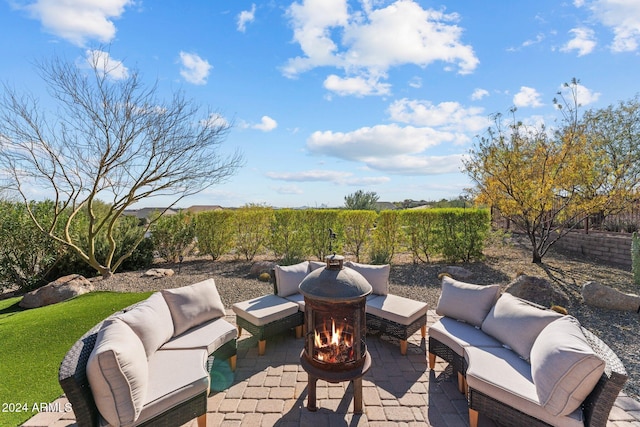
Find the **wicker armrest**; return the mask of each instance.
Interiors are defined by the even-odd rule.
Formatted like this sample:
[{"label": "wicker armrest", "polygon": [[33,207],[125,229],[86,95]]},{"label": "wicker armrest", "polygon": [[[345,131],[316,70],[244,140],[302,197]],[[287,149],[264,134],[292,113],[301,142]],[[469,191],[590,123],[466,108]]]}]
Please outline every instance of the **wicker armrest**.
[{"label": "wicker armrest", "polygon": [[583,404],[584,413],[586,420],[585,425],[592,426],[607,426],[608,416],[615,401],[623,387],[628,377],[625,369],[622,363],[616,354],[612,351],[610,347],[587,329],[583,327],[582,329],[584,334],[594,351],[606,364],[604,373],[594,389],[585,400]]}]

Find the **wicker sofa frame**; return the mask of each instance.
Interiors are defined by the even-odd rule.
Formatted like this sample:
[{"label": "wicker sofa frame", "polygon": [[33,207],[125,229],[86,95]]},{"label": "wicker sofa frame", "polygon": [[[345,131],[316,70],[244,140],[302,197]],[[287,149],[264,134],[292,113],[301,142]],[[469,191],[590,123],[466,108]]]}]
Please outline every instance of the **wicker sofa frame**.
[{"label": "wicker sofa frame", "polygon": [[[99,425],[99,412],[93,397],[86,372],[87,363],[95,345],[98,332],[106,320],[128,311],[133,308],[135,304],[113,314],[97,324],[76,341],[62,360],[59,370],[59,383],[72,406],[76,419],[77,427],[95,427]],[[205,391],[159,415],[139,425],[146,427],[156,426],[165,427],[171,427],[184,424],[198,417],[199,426],[202,418],[206,417],[208,393]],[[236,346],[236,338],[226,343],[209,356],[223,360],[230,359],[230,363],[235,364]]]},{"label": "wicker sofa frame", "polygon": [[[616,354],[601,340],[586,328],[581,327],[585,337],[597,356],[601,358],[606,364],[605,371],[594,388],[581,405],[585,419],[585,426],[594,427],[605,427],[612,407],[627,379],[627,373],[622,363]],[[540,420],[522,412],[471,387],[466,388],[470,418],[477,417],[477,413],[481,413],[490,418],[499,414],[499,424],[507,426],[541,426],[549,427],[550,425]],[[462,376],[466,374],[467,365],[465,359],[440,341],[430,336],[428,351],[449,363],[454,371]]]}]

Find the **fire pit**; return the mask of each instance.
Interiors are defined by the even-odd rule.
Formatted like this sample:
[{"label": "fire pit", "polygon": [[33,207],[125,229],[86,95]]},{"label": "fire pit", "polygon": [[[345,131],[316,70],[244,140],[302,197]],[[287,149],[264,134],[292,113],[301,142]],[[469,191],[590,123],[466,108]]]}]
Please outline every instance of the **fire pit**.
[{"label": "fire pit", "polygon": [[311,272],[301,283],[299,287],[305,301],[305,344],[300,356],[301,364],[308,374],[308,395],[307,408],[311,411],[317,410],[316,401],[316,387],[318,378],[332,383],[351,381],[353,385],[354,401],[354,413],[362,413],[362,377],[371,367],[371,359],[366,346],[366,298],[372,291],[372,287],[362,275],[354,270],[343,267],[343,257],[336,255],[326,256],[327,265]]}]

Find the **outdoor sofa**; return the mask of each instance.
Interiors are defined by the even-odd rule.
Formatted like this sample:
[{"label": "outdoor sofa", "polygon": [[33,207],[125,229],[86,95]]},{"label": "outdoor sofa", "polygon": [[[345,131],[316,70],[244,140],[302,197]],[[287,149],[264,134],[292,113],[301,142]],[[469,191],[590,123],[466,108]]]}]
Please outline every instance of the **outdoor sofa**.
[{"label": "outdoor sofa", "polygon": [[436,311],[442,317],[428,328],[428,365],[433,369],[437,356],[447,361],[458,375],[460,391],[467,393],[469,411],[470,427],[477,426],[479,412],[506,426],[588,426],[603,427],[607,425],[608,415],[627,378],[626,372],[620,360],[608,346],[571,316],[561,314],[506,293],[501,294],[499,285],[476,285],[460,282],[446,276],[442,278],[442,291]]},{"label": "outdoor sofa", "polygon": [[[234,304],[232,308],[236,315],[239,335],[244,328],[259,340],[258,351],[260,355],[264,354],[266,346],[266,339],[295,327],[297,337],[302,337],[305,305],[304,297],[299,291],[299,286],[306,275],[318,268],[326,267],[326,263],[317,261],[305,261],[294,265],[286,266],[276,265],[271,271],[274,293]],[[373,292],[367,297],[366,308],[366,321],[367,331],[378,331],[399,340],[401,354],[407,354],[407,339],[420,328],[424,339],[426,335],[427,304],[422,302],[395,295],[389,293],[389,282],[390,266],[365,264],[347,261],[343,265],[360,273],[372,286]]]},{"label": "outdoor sofa", "polygon": [[236,357],[236,328],[224,319],[225,311],[213,278],[192,285],[153,293],[149,298],[110,316],[83,335],[66,354],[59,369],[59,382],[73,408],[78,426],[179,426],[197,417],[199,427],[206,426],[207,401],[210,385],[210,369],[213,365],[213,359],[229,360],[230,368],[235,371]]}]

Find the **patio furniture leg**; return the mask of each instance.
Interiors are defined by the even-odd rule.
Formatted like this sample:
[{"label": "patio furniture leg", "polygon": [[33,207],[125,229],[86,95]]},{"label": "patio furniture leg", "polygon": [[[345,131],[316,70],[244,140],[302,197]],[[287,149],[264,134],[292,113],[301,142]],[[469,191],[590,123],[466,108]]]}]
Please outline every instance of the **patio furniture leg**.
[{"label": "patio furniture leg", "polygon": [[466,395],[466,381],[462,373],[458,372],[457,377],[458,375],[458,388],[459,392]]},{"label": "patio furniture leg", "polygon": [[469,426],[472,427],[477,427],[478,423],[478,412],[472,409],[469,409]]},{"label": "patio furniture leg", "polygon": [[301,325],[295,327],[295,334],[296,338],[301,338],[303,334],[303,326]]},{"label": "patio furniture leg", "polygon": [[201,415],[197,418],[197,423],[198,427],[206,427],[207,421],[207,415],[206,413]]},{"label": "patio furniture leg", "polygon": [[242,327],[238,325],[237,328],[238,334],[237,332],[238,337],[240,337],[242,333]]},{"label": "patio furniture leg", "polygon": [[232,355],[234,356],[229,357],[228,361],[229,361],[230,368],[233,373],[236,369],[237,359],[237,355]]},{"label": "patio furniture leg", "polygon": [[421,336],[422,338],[426,338],[426,335],[427,329],[426,325],[422,325],[424,326],[421,326]]},{"label": "patio furniture leg", "polygon": [[362,381],[362,377],[354,379],[352,382],[353,383],[354,405],[354,414],[363,414],[363,398]]},{"label": "patio furniture leg", "polygon": [[308,385],[307,408],[308,410],[313,412],[317,411],[316,400],[316,392],[317,380],[319,379],[309,374],[308,377]]},{"label": "patio furniture leg", "polygon": [[436,361],[436,356],[434,353],[428,352],[428,367],[432,370],[434,370]]},{"label": "patio furniture leg", "polygon": [[407,351],[407,349],[408,345],[407,340],[400,340],[400,350],[402,355],[406,355]]},{"label": "patio furniture leg", "polygon": [[262,356],[263,355],[265,354],[266,348],[266,340],[260,340],[258,343],[258,355]]}]

